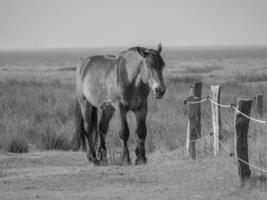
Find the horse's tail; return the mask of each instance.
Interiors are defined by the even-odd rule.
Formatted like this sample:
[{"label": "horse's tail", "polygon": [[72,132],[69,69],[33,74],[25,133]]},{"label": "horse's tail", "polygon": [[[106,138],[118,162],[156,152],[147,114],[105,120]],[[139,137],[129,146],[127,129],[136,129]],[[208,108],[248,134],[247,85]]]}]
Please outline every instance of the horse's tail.
[{"label": "horse's tail", "polygon": [[82,116],[81,109],[80,105],[78,101],[76,101],[75,104],[75,127],[75,132],[72,139],[72,149],[75,151],[79,150],[82,145],[82,151],[86,151],[86,134],[84,126],[84,120]]}]

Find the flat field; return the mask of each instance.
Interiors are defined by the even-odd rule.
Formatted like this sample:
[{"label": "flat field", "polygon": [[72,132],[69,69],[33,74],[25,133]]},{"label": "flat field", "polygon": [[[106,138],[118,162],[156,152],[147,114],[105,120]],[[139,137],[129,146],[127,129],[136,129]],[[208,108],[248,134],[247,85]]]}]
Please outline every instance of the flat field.
[{"label": "flat field", "polygon": [[[73,111],[74,95],[75,66],[82,57],[98,54],[116,54],[125,48],[93,49],[68,49],[0,52],[0,199],[145,199],[267,199],[266,173],[252,169],[252,179],[245,187],[240,188],[235,160],[223,150],[214,158],[209,140],[199,145],[198,160],[192,161],[186,157],[184,152],[186,136],[187,108],[183,103],[193,82],[198,81],[203,81],[203,97],[209,96],[209,86],[217,84],[222,85],[221,103],[227,104],[236,103],[237,98],[252,98],[258,94],[264,94],[264,119],[267,119],[267,47],[221,47],[191,48],[168,48],[162,53],[166,64],[164,75],[167,87],[167,91],[163,100],[156,100],[149,96],[148,133],[146,144],[149,159],[147,166],[118,166],[118,156],[120,149],[120,142],[118,138],[118,122],[116,113],[112,120],[107,137],[107,146],[110,165],[105,167],[95,167],[87,162],[85,153],[70,151],[70,142],[74,129],[74,115]],[[249,162],[261,168],[267,169],[267,146],[266,125],[250,122],[249,135]],[[234,151],[234,111],[227,109],[221,110],[224,145],[230,151]],[[212,132],[210,110],[210,103],[202,103],[202,137]],[[129,122],[131,134],[129,142],[132,160],[134,158],[135,139],[134,141],[135,121],[133,115],[129,113]],[[258,118],[253,104],[251,116]],[[11,151],[30,151],[22,154],[8,153]]]}]

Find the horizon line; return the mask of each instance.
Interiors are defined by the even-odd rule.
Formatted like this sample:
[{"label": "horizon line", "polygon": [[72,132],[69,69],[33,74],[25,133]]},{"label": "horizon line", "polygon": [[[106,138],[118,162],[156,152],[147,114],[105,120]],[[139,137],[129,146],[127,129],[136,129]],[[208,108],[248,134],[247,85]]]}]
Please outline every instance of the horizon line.
[{"label": "horizon line", "polygon": [[[113,49],[124,48],[128,48],[136,46],[144,47],[147,46],[154,46],[152,45],[141,45],[137,44],[135,45],[128,45],[108,46],[104,46],[78,47],[80,46],[72,47],[50,47],[26,48],[6,48],[0,49],[1,52],[8,52],[13,51],[11,52],[22,51],[51,51],[56,50],[54,51],[61,50],[70,50],[89,49]],[[163,48],[169,48],[186,49],[190,49],[197,48],[195,49],[212,48],[267,48],[267,44],[236,44],[230,45],[232,44],[228,44],[224,45],[168,45],[164,46],[163,44]]]}]

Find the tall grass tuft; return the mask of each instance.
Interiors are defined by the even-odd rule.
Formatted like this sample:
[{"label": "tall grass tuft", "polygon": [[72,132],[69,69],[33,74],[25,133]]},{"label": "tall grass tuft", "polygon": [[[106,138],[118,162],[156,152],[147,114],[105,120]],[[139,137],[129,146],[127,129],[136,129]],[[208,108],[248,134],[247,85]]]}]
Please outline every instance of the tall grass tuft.
[{"label": "tall grass tuft", "polygon": [[29,147],[27,141],[25,139],[19,138],[13,138],[7,145],[7,151],[13,153],[27,153],[29,151]]}]

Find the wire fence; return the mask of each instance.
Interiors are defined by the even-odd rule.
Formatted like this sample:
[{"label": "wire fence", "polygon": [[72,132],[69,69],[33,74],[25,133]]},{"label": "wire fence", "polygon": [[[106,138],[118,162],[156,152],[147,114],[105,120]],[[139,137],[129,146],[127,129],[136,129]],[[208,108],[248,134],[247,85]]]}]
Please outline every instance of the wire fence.
[{"label": "wire fence", "polygon": [[208,101],[209,101],[214,104],[223,108],[229,108],[233,109],[238,113],[242,114],[245,117],[253,121],[263,124],[267,124],[267,121],[265,120],[260,120],[253,117],[251,117],[245,114],[239,110],[238,109],[234,104],[227,105],[225,104],[221,104],[212,99],[208,96],[207,98],[199,100],[200,101],[188,102],[190,104],[197,104],[202,103]]},{"label": "wire fence", "polygon": [[224,145],[222,141],[219,140],[219,141],[221,145],[225,152],[226,151],[229,155],[230,156],[240,161],[245,164],[246,164],[252,168],[253,168],[260,171],[264,173],[267,173],[267,170],[256,166],[250,163],[249,163],[242,159],[238,157],[233,153],[229,151],[225,145]]},{"label": "wire fence", "polygon": [[[197,147],[198,148],[202,145],[203,147],[203,142],[207,141],[206,142],[208,146],[212,146],[212,141],[210,141],[214,139],[212,132],[211,133],[212,128],[211,119],[210,121],[211,115],[210,111],[211,110],[206,107],[211,105],[207,104],[204,103],[209,102],[211,102],[210,103],[226,109],[221,110],[221,120],[222,126],[221,130],[222,136],[226,138],[219,138],[219,142],[223,150],[231,157],[249,166],[254,169],[259,171],[263,173],[267,173],[267,170],[263,168],[259,167],[254,164],[247,162],[244,160],[236,156],[234,152],[234,148],[230,148],[232,149],[230,151],[223,142],[227,140],[227,138],[232,136],[234,131],[234,123],[230,120],[228,119],[233,119],[236,112],[242,115],[248,119],[257,123],[258,124],[267,124],[267,120],[258,119],[254,117],[249,116],[242,112],[237,108],[235,104],[229,103],[230,104],[225,104],[219,103],[208,96],[206,97],[208,98],[201,99],[197,101],[189,102],[187,100],[187,103],[192,104],[202,104],[201,109],[201,115],[203,116],[204,113],[204,117],[201,117],[201,131],[209,134],[199,138],[191,141],[191,142],[195,142],[198,144]],[[232,95],[232,98],[236,100],[236,99],[240,98],[236,95]],[[226,95],[231,96],[231,93]],[[222,93],[225,94],[227,93]],[[231,111],[236,111],[234,112]]]},{"label": "wire fence", "polygon": [[[245,164],[246,164],[252,168],[253,168],[264,173],[267,173],[267,170],[259,167],[244,160],[236,156],[235,153],[227,148],[221,140],[219,140],[220,143],[223,150],[231,157],[235,158],[235,159],[240,161],[244,163]],[[190,141],[192,142],[198,142],[203,141],[209,139],[213,139],[212,134],[208,135],[207,135],[195,140]]]}]

